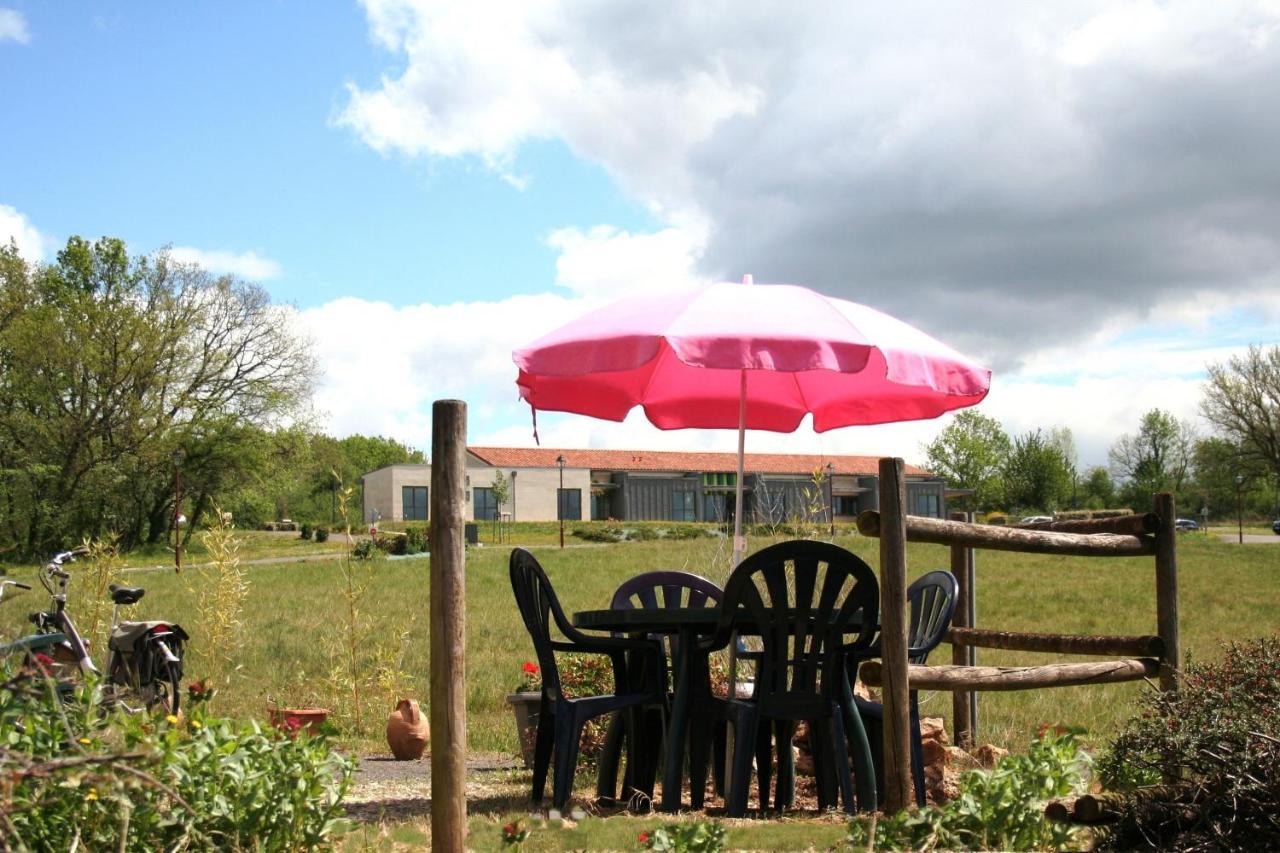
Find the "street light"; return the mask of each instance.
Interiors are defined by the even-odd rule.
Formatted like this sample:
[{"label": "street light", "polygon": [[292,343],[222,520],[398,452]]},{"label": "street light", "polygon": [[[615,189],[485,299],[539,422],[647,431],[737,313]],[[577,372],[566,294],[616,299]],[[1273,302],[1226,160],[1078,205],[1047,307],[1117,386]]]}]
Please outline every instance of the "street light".
[{"label": "street light", "polygon": [[1238,536],[1238,540],[1239,544],[1243,544],[1243,525],[1242,502],[1242,489],[1245,479],[1242,474],[1237,474],[1235,480],[1237,495]]},{"label": "street light", "polygon": [[563,480],[564,468],[566,461],[563,455],[558,455],[556,461],[559,471],[559,487],[557,495],[557,512],[559,520],[559,545],[562,550],[564,546],[564,489]]},{"label": "street light", "polygon": [[829,462],[825,466],[827,478],[827,487],[828,507],[830,530],[830,535],[833,540],[835,536],[834,513],[833,483],[834,467],[833,463]]},{"label": "street light", "polygon": [[181,532],[180,528],[181,510],[181,464],[184,458],[184,451],[180,448],[175,448],[172,452],[171,457],[174,468],[174,508],[172,520],[172,525],[174,530],[175,552],[175,573],[181,573]]}]

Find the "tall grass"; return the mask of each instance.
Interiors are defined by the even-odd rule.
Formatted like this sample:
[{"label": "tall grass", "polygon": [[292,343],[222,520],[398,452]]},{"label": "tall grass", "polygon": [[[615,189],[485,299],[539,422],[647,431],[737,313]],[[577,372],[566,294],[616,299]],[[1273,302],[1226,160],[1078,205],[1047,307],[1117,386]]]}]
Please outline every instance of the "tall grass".
[{"label": "tall grass", "polygon": [[[246,634],[239,660],[243,673],[219,695],[219,712],[242,716],[263,717],[269,698],[324,702],[336,711],[345,737],[354,745],[373,746],[399,692],[426,702],[429,670],[428,559],[373,560],[359,567],[368,586],[360,607],[368,633],[355,658],[363,713],[358,724],[353,718],[349,685],[332,684],[333,650],[344,630],[343,562],[339,560],[248,567],[252,585],[240,617]],[[994,628],[1081,633],[1155,633],[1154,570],[1151,558],[1095,559],[979,552],[977,562],[978,626]],[[1280,633],[1280,546],[1227,544],[1210,537],[1179,537],[1182,648],[1200,658],[1216,658],[1220,641]],[[468,733],[473,750],[515,752],[515,727],[503,697],[520,678],[520,664],[532,657],[532,646],[515,608],[507,574],[508,546],[469,549],[466,568]],[[606,607],[614,589],[632,574],[655,569],[684,569],[723,583],[729,569],[728,541],[707,539],[566,547],[534,547],[568,612]],[[980,739],[1019,745],[1043,722],[1085,726],[1094,742],[1114,732],[1146,684],[1125,684],[980,695]],[[166,573],[133,576],[149,588],[133,617],[161,616],[188,623],[197,602],[183,580]],[[950,563],[946,547],[913,544],[908,548],[909,577]],[[7,637],[23,632],[24,615],[36,606],[29,594],[0,607],[0,628]],[[193,630],[187,666],[188,678],[199,678],[214,665],[205,636]],[[1068,659],[1058,656],[979,650],[981,664],[1006,665]],[[843,534],[836,541],[878,567],[877,541]],[[950,717],[950,693],[924,695],[924,712]],[[69,593],[73,616],[83,610],[87,590],[77,575]],[[943,645],[931,662],[950,663],[950,649]],[[753,550],[771,543],[753,538]]]}]

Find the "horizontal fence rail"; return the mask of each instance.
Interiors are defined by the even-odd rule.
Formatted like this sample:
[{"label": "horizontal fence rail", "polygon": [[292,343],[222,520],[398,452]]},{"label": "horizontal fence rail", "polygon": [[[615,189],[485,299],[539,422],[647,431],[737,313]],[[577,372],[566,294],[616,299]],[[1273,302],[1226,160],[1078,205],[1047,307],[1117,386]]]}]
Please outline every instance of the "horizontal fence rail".
[{"label": "horizontal fence rail", "polygon": [[948,631],[947,641],[954,645],[1020,651],[1066,654],[1148,657],[1160,658],[1164,656],[1165,644],[1159,636],[1097,636],[1016,632],[955,627]]},{"label": "horizontal fence rail", "polygon": [[[1151,556],[1156,554],[1156,541],[1151,537],[1108,533],[1076,533],[982,525],[918,516],[906,516],[907,541],[1032,553],[1078,556],[1103,556],[1118,557]],[[857,516],[858,531],[866,536],[880,537],[881,517],[879,511],[867,510]]]},{"label": "horizontal fence rail", "polygon": [[[908,683],[911,689],[955,691],[1011,691],[1122,682],[1154,677],[1160,673],[1160,663],[1156,659],[1141,659],[1095,662],[1050,664],[1028,667],[937,666],[909,665],[908,670]],[[859,677],[869,686],[880,686],[883,666],[877,660],[862,664]]]}]

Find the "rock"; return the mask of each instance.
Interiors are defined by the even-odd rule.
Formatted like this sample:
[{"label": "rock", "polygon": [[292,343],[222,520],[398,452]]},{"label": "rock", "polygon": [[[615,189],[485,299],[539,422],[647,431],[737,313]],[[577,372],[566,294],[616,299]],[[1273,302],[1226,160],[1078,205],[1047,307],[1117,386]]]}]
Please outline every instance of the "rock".
[{"label": "rock", "polygon": [[950,746],[945,748],[947,758],[946,765],[948,769],[954,769],[959,772],[966,770],[979,768],[981,765],[975,757],[959,747]]},{"label": "rock", "polygon": [[1009,754],[1007,749],[1001,748],[988,743],[981,746],[976,750],[974,756],[980,765],[985,768],[990,769],[994,767],[1001,759]]},{"label": "rock", "polygon": [[946,765],[947,761],[947,748],[944,742],[931,739],[927,739],[922,742],[923,761],[927,770],[936,765],[940,768]]},{"label": "rock", "polygon": [[949,743],[949,739],[946,732],[943,718],[939,717],[923,717],[920,721],[920,728],[922,740],[927,741],[933,740],[945,745]]}]

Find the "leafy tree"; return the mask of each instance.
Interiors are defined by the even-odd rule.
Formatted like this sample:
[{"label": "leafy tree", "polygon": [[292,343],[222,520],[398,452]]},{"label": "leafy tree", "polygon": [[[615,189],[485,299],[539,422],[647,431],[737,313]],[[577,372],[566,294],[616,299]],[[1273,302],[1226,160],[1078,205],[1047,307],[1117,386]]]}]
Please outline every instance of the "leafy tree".
[{"label": "leafy tree", "polygon": [[1116,490],[1115,485],[1107,469],[1101,466],[1094,466],[1087,471],[1081,485],[1080,494],[1080,501],[1086,507],[1092,509],[1100,509],[1113,507],[1116,499]]},{"label": "leafy tree", "polygon": [[1113,475],[1123,483],[1122,497],[1134,507],[1144,507],[1154,492],[1181,492],[1190,467],[1191,454],[1196,436],[1190,425],[1159,409],[1153,409],[1143,415],[1137,433],[1123,435],[1109,450],[1109,459]]},{"label": "leafy tree", "polygon": [[501,534],[501,509],[508,501],[510,497],[511,482],[505,475],[501,469],[495,469],[493,479],[490,487],[495,506],[498,512],[495,516],[494,523],[495,533]]},{"label": "leafy tree", "polygon": [[1005,498],[1010,508],[1021,510],[1034,510],[1055,511],[1070,499],[1073,479],[1073,465],[1066,457],[1061,444],[1038,429],[1016,437],[1001,469]]},{"label": "leafy tree", "polygon": [[12,545],[27,553],[48,551],[65,542],[118,525],[126,545],[138,538],[156,538],[155,518],[171,513],[172,452],[236,433],[243,423],[266,427],[305,414],[314,367],[308,343],[291,331],[291,325],[260,287],[228,277],[214,277],[197,266],[173,262],[166,254],[130,256],[123,241],[106,237],[93,243],[73,236],[50,265],[26,264],[12,246],[0,249],[0,530]]},{"label": "leafy tree", "polygon": [[1209,376],[1201,406],[1202,415],[1230,441],[1238,447],[1243,459],[1252,460],[1268,469],[1276,480],[1280,482],[1280,344],[1266,348],[1251,345],[1246,355],[1230,358],[1226,363],[1208,365]]},{"label": "leafy tree", "polygon": [[952,421],[925,449],[928,468],[934,473],[943,476],[951,486],[975,489],[975,494],[971,500],[974,509],[988,509],[1002,504],[1001,467],[1010,450],[1009,438],[995,419],[972,410],[967,410],[956,415]]}]

